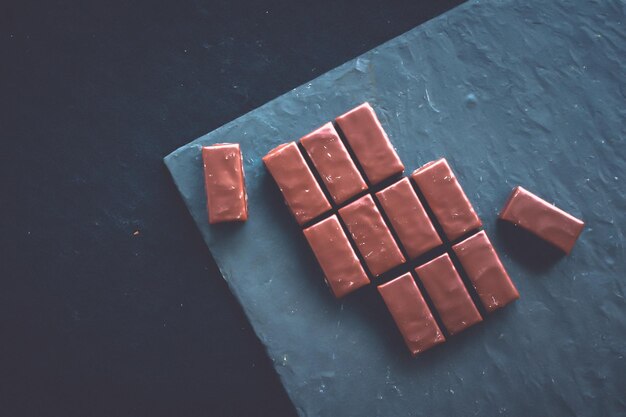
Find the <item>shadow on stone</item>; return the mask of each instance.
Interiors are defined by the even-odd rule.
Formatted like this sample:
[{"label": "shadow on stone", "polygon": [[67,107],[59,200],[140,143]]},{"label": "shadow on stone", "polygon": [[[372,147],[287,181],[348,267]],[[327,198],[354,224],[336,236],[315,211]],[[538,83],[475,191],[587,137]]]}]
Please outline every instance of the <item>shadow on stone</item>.
[{"label": "shadow on stone", "polygon": [[341,300],[346,309],[352,310],[362,318],[363,326],[368,326],[375,335],[377,339],[383,341],[384,346],[391,352],[392,357],[405,355],[411,357],[406,348],[400,333],[377,290],[375,282],[348,295]]},{"label": "shadow on stone", "polygon": [[528,269],[533,271],[540,272],[545,271],[549,269],[564,256],[563,252],[531,233],[509,222],[498,220],[496,227],[496,231],[498,238],[503,244],[506,251],[511,257]]}]

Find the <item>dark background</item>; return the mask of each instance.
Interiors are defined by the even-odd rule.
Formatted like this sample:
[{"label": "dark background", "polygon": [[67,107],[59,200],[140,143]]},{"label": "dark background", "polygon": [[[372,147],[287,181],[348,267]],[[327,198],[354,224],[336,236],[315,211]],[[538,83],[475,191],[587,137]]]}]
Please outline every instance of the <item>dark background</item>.
[{"label": "dark background", "polygon": [[227,288],[176,191],[161,158],[179,146],[462,2],[458,0],[328,2],[182,1],[82,1],[0,2],[0,135],[2,142],[0,154],[0,256],[0,416],[147,416],[170,415],[249,416],[292,416],[296,414],[262,347]]}]

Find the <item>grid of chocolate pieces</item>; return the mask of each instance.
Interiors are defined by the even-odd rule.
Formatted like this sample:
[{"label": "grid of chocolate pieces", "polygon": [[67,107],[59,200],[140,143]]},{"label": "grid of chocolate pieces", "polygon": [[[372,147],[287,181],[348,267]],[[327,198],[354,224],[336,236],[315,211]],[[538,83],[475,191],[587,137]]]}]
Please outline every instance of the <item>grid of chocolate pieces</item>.
[{"label": "grid of chocolate pieces", "polygon": [[[416,354],[445,341],[442,325],[447,335],[453,335],[483,319],[455,264],[454,257],[469,280],[485,312],[491,312],[517,299],[519,295],[498,257],[485,232],[480,230],[482,224],[445,158],[431,162],[411,173],[410,178],[401,177],[404,167],[371,106],[364,103],[300,139],[300,146],[294,142],[283,144],[269,152],[263,160],[280,189],[289,208],[299,224],[324,273],[326,281],[335,297],[339,298],[378,280],[378,289],[411,352]],[[423,294],[424,290],[439,318],[438,324]],[[416,276],[422,286],[416,284]]]}]

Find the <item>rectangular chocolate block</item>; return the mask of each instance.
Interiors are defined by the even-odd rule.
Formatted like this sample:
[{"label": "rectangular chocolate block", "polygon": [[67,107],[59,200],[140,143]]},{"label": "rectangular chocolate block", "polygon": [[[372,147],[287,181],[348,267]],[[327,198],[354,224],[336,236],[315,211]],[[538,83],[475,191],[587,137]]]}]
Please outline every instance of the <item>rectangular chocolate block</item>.
[{"label": "rectangular chocolate block", "polygon": [[409,350],[415,355],[446,341],[410,272],[408,272],[387,283],[378,286],[378,290],[400,331]]},{"label": "rectangular chocolate block", "polygon": [[415,181],[444,231],[450,241],[460,237],[466,233],[483,225],[478,217],[446,160],[443,158],[427,164],[412,173],[411,177]]},{"label": "rectangular chocolate block", "polygon": [[527,230],[557,247],[567,254],[569,254],[582,231],[584,227],[584,222],[558,208],[521,187],[516,187],[510,196],[500,214],[499,218],[512,223]]},{"label": "rectangular chocolate block", "polygon": [[451,335],[455,334],[483,320],[481,316],[473,302],[462,280],[452,262],[448,254],[444,254],[416,268],[415,271],[425,288],[442,320],[445,327]]},{"label": "rectangular chocolate block", "polygon": [[339,210],[339,214],[346,225],[359,251],[365,260],[369,270],[373,275],[377,276],[405,262],[405,259],[383,219],[370,194],[360,198]]},{"label": "rectangular chocolate block", "polygon": [[276,147],[263,157],[263,161],[282,193],[286,202],[297,222],[301,225],[321,215],[332,208],[305,161],[295,141]]},{"label": "rectangular chocolate block", "polygon": [[392,176],[404,172],[404,166],[401,161],[381,125],[372,107],[368,103],[364,103],[335,119],[341,129],[370,183],[374,185]]},{"label": "rectangular chocolate block", "polygon": [[335,214],[307,228],[303,232],[319,263],[325,275],[326,281],[335,297],[339,298],[369,283],[369,279],[347,238]]},{"label": "rectangular chocolate block", "polygon": [[341,204],[350,198],[367,189],[367,186],[343,143],[339,137],[332,123],[328,123],[300,139],[300,142],[305,149],[331,196],[336,204]]},{"label": "rectangular chocolate block", "polygon": [[375,194],[406,252],[410,258],[415,258],[442,244],[442,241],[434,227],[408,178],[404,178],[379,192]]},{"label": "rectangular chocolate block", "polygon": [[242,158],[239,144],[222,143],[202,148],[202,157],[204,169],[205,187],[207,202],[208,219],[210,224],[233,221],[246,221],[248,216],[247,203],[247,196],[245,186]]},{"label": "rectangular chocolate block", "polygon": [[487,311],[491,312],[506,305],[520,297],[517,290],[503,266],[484,230],[476,234],[453,246],[455,252]]}]

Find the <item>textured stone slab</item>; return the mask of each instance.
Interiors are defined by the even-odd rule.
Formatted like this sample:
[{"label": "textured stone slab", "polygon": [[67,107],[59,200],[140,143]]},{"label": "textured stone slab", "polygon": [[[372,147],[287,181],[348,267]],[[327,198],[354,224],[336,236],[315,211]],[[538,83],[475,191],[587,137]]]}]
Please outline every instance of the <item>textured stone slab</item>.
[{"label": "textured stone slab", "polygon": [[[624,81],[626,48],[626,22],[623,1],[578,2],[522,0],[471,2],[453,10],[284,95],[181,148],[165,159],[181,194],[230,287],[242,305],[260,340],[264,343],[293,402],[302,416],[425,416],[510,415],[591,416],[624,414],[626,385],[626,342],[624,233],[626,206]],[[410,356],[373,284],[337,301],[328,292],[310,249],[260,159],[275,145],[297,139],[364,101],[371,102],[408,172],[441,156],[447,157],[523,298],[415,359]],[[245,224],[207,225],[200,146],[226,140],[242,143],[251,216]],[[538,239],[496,222],[497,214],[515,184],[535,190],[587,224],[569,257],[560,257]]]}]

